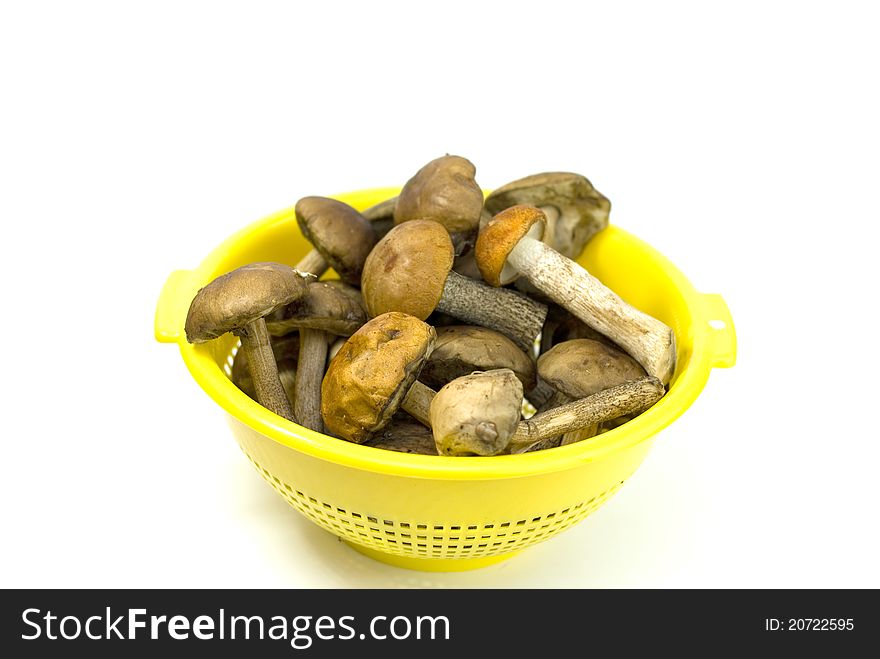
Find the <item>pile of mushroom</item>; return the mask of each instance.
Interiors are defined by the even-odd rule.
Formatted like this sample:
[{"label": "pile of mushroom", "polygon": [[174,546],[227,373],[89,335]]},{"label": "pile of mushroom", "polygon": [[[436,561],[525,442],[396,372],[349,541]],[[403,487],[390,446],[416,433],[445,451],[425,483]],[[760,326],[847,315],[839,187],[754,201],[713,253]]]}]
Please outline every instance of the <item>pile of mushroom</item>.
[{"label": "pile of mushroom", "polygon": [[425,164],[404,186],[398,196],[361,211],[335,199],[304,196],[295,206],[296,225],[314,248],[302,258],[283,263],[250,263],[217,278],[195,294],[186,321],[187,340],[199,344],[231,331],[242,339],[232,365],[231,380],[242,392],[275,413],[310,430],[378,449],[443,456],[488,456],[529,452],[584,441],[620,426],[654,405],[664,394],[675,367],[674,335],[670,327],[626,303],[574,260],[594,235],[607,226],[611,203],[584,177],[573,173],[539,173],[505,184],[484,199],[471,161],[449,154]]}]

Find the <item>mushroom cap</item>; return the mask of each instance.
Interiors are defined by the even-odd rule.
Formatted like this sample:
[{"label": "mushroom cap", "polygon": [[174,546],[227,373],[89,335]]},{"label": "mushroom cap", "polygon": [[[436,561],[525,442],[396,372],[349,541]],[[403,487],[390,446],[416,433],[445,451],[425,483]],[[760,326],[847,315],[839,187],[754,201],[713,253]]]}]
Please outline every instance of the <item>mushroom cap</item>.
[{"label": "mushroom cap", "polygon": [[239,329],[252,322],[269,314],[279,307],[298,300],[306,294],[308,278],[289,266],[272,262],[261,262],[246,265],[220,276],[198,291],[190,306],[185,323],[186,339],[191,343],[200,343],[212,340],[228,332]]},{"label": "mushroom cap", "polygon": [[370,316],[375,317],[390,311],[400,311],[424,321],[434,311],[442,296],[446,279],[453,263],[454,256],[452,243],[448,233],[439,223],[427,220],[414,220],[396,226],[376,244],[365,263],[361,283],[361,288],[365,307]]},{"label": "mushroom cap", "polygon": [[436,335],[434,329],[417,318],[398,312],[390,312],[372,319],[351,336],[331,361],[322,385],[321,413],[327,430],[337,436],[356,443],[363,443],[374,433],[387,424],[398,408],[432,350]]},{"label": "mushroom cap", "polygon": [[646,377],[645,370],[630,356],[599,341],[588,339],[576,339],[559,343],[539,357],[537,364],[540,377],[562,393],[575,399],[587,397],[608,388]]},{"label": "mushroom cap", "polygon": [[476,372],[455,379],[440,389],[432,401],[430,408],[430,420],[434,438],[438,451],[442,455],[462,456],[469,455],[497,455],[506,449],[520,421],[523,391],[521,382],[510,369],[498,369],[484,372]]},{"label": "mushroom cap", "polygon": [[546,172],[525,177],[509,183],[495,190],[486,198],[485,205],[492,214],[518,204],[527,204],[543,208],[548,217],[548,224],[544,239],[546,243],[562,254],[570,258],[577,258],[588,240],[599,231],[607,226],[611,205],[609,200],[596,190],[588,179],[579,174],[564,172]]},{"label": "mushroom cap", "polygon": [[418,219],[429,219],[440,223],[451,233],[474,231],[477,227],[483,205],[483,194],[474,177],[476,171],[474,165],[463,157],[447,155],[430,162],[420,169],[405,185],[399,194],[394,213],[394,219],[396,224]]},{"label": "mushroom cap", "polygon": [[485,281],[494,286],[506,285],[515,279],[520,274],[507,264],[507,257],[521,239],[526,236],[540,240],[543,233],[546,219],[544,212],[534,206],[517,205],[498,212],[482,229],[478,236],[474,250],[478,267]]},{"label": "mushroom cap", "polygon": [[323,280],[321,282],[333,288],[351,298],[353,303],[362,307],[363,309],[363,299],[362,294],[359,288],[349,284],[339,279],[332,278]]},{"label": "mushroom cap", "polygon": [[534,362],[514,343],[504,335],[498,332],[484,327],[460,325],[437,327],[437,337],[433,351],[420,376],[420,380],[434,389],[440,388],[452,380],[475,371],[487,371],[495,369],[507,368],[513,371],[522,383],[525,390],[530,391],[536,383]]},{"label": "mushroom cap", "polygon": [[336,335],[349,336],[367,321],[367,317],[362,305],[359,291],[340,281],[333,283],[313,280],[309,285],[305,296],[299,300],[275,311],[267,319],[267,326],[271,335],[280,336],[300,327],[326,331]]},{"label": "mushroom cap", "polygon": [[370,222],[351,206],[337,200],[323,197],[310,196],[300,199],[295,206],[295,215],[301,232],[345,282],[354,285],[359,284],[364,261],[377,240],[376,234]]},{"label": "mushroom cap", "polygon": [[392,419],[390,423],[383,428],[365,444],[373,447],[413,454],[438,455],[432,431],[405,413],[398,412]]}]

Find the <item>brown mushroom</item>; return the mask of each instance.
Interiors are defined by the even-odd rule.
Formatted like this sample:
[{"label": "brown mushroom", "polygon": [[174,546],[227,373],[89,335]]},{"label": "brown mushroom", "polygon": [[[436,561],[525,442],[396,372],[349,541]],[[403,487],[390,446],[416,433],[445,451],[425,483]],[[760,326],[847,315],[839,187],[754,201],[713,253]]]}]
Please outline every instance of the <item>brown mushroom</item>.
[{"label": "brown mushroom", "polygon": [[487,371],[504,368],[511,369],[522,383],[524,390],[529,392],[535,385],[535,363],[520,348],[504,335],[491,329],[475,326],[454,325],[436,328],[437,336],[433,352],[421,372],[420,380],[430,387],[437,389],[454,379],[476,371]]},{"label": "brown mushroom", "polygon": [[562,172],[546,172],[522,178],[495,189],[485,200],[486,210],[493,214],[516,205],[526,204],[540,208],[548,219],[543,241],[564,256],[572,259],[577,258],[590,238],[608,225],[611,202],[595,189],[588,179],[578,174]]},{"label": "brown mushroom", "polygon": [[272,411],[290,420],[295,421],[291,406],[280,380],[264,317],[279,307],[290,303],[304,296],[307,289],[306,279],[299,272],[283,264],[263,262],[246,265],[214,279],[197,293],[190,306],[185,323],[186,339],[191,343],[200,343],[212,340],[228,332],[232,332],[240,337],[242,350],[246,352],[252,375],[258,402]]},{"label": "brown mushroom", "polygon": [[672,375],[675,363],[674,335],[671,329],[660,321],[628,304],[578,264],[562,255],[539,240],[545,218],[544,213],[535,207],[520,205],[501,211],[480,231],[475,248],[477,262],[486,282],[494,286],[507,284],[521,274],[540,290],[580,319],[618,344],[637,360],[648,373],[667,383]]},{"label": "brown mushroom", "polygon": [[[555,388],[561,397],[553,401],[558,405],[589,396],[605,389],[645,377],[645,371],[637,362],[628,355],[601,342],[588,339],[577,339],[560,343],[539,357],[537,364],[541,379]],[[561,444],[565,445],[595,436],[598,431],[598,425],[590,425],[567,434],[562,439]]]},{"label": "brown mushroom", "polygon": [[266,318],[267,328],[272,336],[283,336],[293,331],[305,328],[324,330],[338,336],[349,336],[365,323],[367,319],[360,292],[356,289],[340,281],[313,281],[308,287],[306,295],[299,300],[277,310]]},{"label": "brown mushroom", "polygon": [[378,242],[367,259],[363,269],[362,290],[365,307],[372,317],[390,311],[400,311],[424,320],[436,309],[467,322],[491,328],[509,337],[523,350],[531,351],[546,315],[546,306],[513,291],[496,289],[452,272],[453,248],[448,232],[437,222],[426,220],[412,220],[397,226]]},{"label": "brown mushroom", "polygon": [[321,384],[324,375],[331,335],[349,336],[367,321],[366,314],[360,303],[360,296],[354,289],[340,282],[333,284],[314,280],[309,284],[306,295],[298,301],[284,308],[283,318],[266,323],[272,333],[275,322],[289,331],[295,328],[299,331],[300,343],[295,388],[294,413],[300,424],[319,432],[324,431],[321,416]]},{"label": "brown mushroom", "polygon": [[452,235],[473,233],[477,229],[483,205],[483,194],[475,179],[475,167],[469,160],[458,156],[447,155],[430,162],[423,167],[405,184],[398,197],[394,213],[395,224],[412,220],[429,219],[440,223]]},{"label": "brown mushroom", "polygon": [[296,266],[299,271],[312,273],[319,277],[331,266],[345,282],[355,285],[359,284],[364,261],[377,240],[377,236],[371,224],[352,207],[338,200],[322,197],[311,196],[300,199],[295,206],[295,215],[302,234],[315,247]]},{"label": "brown mushroom", "polygon": [[413,454],[438,455],[432,432],[431,430],[408,415],[398,412],[392,419],[390,423],[375,434],[365,445],[382,449]]},{"label": "brown mushroom", "polygon": [[417,318],[398,312],[390,312],[378,316],[369,321],[350,337],[329,364],[322,386],[321,412],[326,429],[340,438],[362,444],[388,423],[399,407],[424,424],[428,425],[428,407],[434,392],[417,380],[420,370],[431,353],[436,336],[434,329]]},{"label": "brown mushroom", "polygon": [[[294,399],[294,386],[299,347],[299,339],[298,334],[291,334],[281,337],[271,337],[270,341],[279,374],[280,380],[289,400],[293,403]],[[256,394],[245,350],[239,349],[235,354],[231,368],[230,378],[237,387],[252,399],[257,400]]]},{"label": "brown mushroom", "polygon": [[432,431],[438,452],[442,455],[458,456],[479,455],[484,456],[500,454],[505,451],[520,421],[523,395],[522,383],[510,369],[497,369],[484,372],[475,372],[458,378],[443,386],[434,397],[430,405],[430,418]]},{"label": "brown mushroom", "polygon": [[576,339],[560,343],[538,358],[537,365],[541,378],[571,398],[582,398],[619,384],[645,377],[646,373],[639,363],[630,356],[599,341],[588,339]]}]

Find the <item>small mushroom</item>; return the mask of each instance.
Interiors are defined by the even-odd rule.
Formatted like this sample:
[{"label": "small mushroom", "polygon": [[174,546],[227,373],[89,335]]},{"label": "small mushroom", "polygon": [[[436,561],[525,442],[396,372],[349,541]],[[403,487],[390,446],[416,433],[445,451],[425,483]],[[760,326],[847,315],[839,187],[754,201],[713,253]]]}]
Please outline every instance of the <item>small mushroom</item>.
[{"label": "small mushroom", "polygon": [[290,402],[280,381],[264,317],[279,307],[290,303],[304,296],[307,289],[306,279],[297,271],[283,264],[263,262],[246,265],[216,278],[197,293],[190,306],[185,323],[186,339],[191,343],[202,343],[231,332],[240,337],[242,350],[246,352],[258,400],[265,407],[291,421],[295,421]]},{"label": "small mushroom", "polygon": [[483,194],[475,179],[475,167],[469,160],[458,156],[447,155],[430,162],[423,167],[405,184],[398,197],[394,213],[394,221],[398,224],[412,220],[425,219],[433,220],[444,226],[450,234],[469,234],[476,231],[483,206]]},{"label": "small mushroom", "polygon": [[618,344],[638,361],[648,373],[667,383],[672,375],[675,363],[674,334],[667,325],[628,304],[579,265],[540,241],[545,215],[539,208],[520,205],[499,212],[481,231],[476,242],[476,259],[485,281],[494,286],[501,286],[512,281],[521,274],[540,290],[581,320]]},{"label": "small mushroom", "polygon": [[541,378],[571,398],[582,398],[619,384],[645,377],[645,371],[632,357],[601,342],[589,339],[576,339],[560,343],[538,358],[537,365]]},{"label": "small mushroom", "polygon": [[367,321],[360,291],[340,281],[314,281],[308,286],[307,293],[303,298],[277,310],[265,319],[271,336],[283,336],[293,331],[305,328],[324,330],[338,336],[349,336]]},{"label": "small mushroom", "polygon": [[302,272],[310,272],[319,277],[331,266],[345,282],[355,285],[359,284],[364,261],[377,240],[377,236],[371,224],[351,206],[337,200],[323,197],[310,196],[300,199],[295,206],[295,215],[301,232],[314,247],[295,267]]},{"label": "small mushroom", "polygon": [[[296,333],[281,337],[272,337],[270,341],[274,357],[276,362],[280,380],[289,400],[293,403],[294,397],[294,386],[299,347],[299,338]],[[246,352],[240,349],[236,353],[231,368],[231,379],[237,387],[252,399],[257,400],[256,393],[247,358]]]},{"label": "small mushroom", "polygon": [[359,301],[359,294],[350,287],[338,281],[335,285],[319,281],[314,281],[309,284],[306,295],[296,302],[284,308],[281,320],[266,322],[271,333],[275,322],[289,331],[295,328],[299,331],[300,343],[295,388],[294,413],[300,424],[319,432],[324,431],[321,416],[321,385],[327,361],[328,347],[332,335],[350,335],[366,322],[366,314]]},{"label": "small mushroom", "polygon": [[497,369],[484,372],[475,372],[458,378],[448,383],[439,390],[430,405],[430,421],[437,450],[441,455],[460,456],[479,455],[484,456],[500,454],[505,451],[520,421],[523,395],[522,384],[511,369]]},{"label": "small mushroom", "polygon": [[438,455],[437,450],[431,430],[408,415],[399,412],[392,419],[390,423],[375,434],[366,444],[372,447],[413,454]]},{"label": "small mushroom", "polygon": [[525,391],[533,389],[535,385],[535,364],[520,348],[504,335],[488,328],[457,325],[436,328],[437,336],[433,352],[421,372],[420,380],[430,387],[437,389],[457,378],[475,371],[488,371],[496,369],[507,368],[513,371],[521,382]]},{"label": "small mushroom", "polygon": [[453,248],[448,232],[439,224],[428,220],[413,220],[398,225],[377,243],[365,262],[362,280],[362,292],[366,309],[372,317],[390,311],[400,311],[424,320],[436,309],[466,322],[488,327],[508,336],[523,350],[530,352],[546,318],[546,306],[513,291],[497,289],[462,276],[452,270]]},{"label": "small mushroom", "polygon": [[596,190],[588,179],[578,174],[562,172],[546,172],[522,178],[495,189],[485,200],[486,210],[493,214],[516,205],[526,204],[540,208],[545,213],[547,224],[544,240],[549,246],[568,258],[577,258],[590,238],[608,225],[611,204],[609,200]]},{"label": "small mushroom", "polygon": [[390,312],[378,316],[369,321],[349,338],[329,364],[322,386],[321,411],[326,429],[338,437],[357,443],[363,443],[388,423],[399,407],[424,424],[428,424],[428,407],[434,392],[416,379],[432,350],[436,336],[434,329],[417,318],[398,312]]},{"label": "small mushroom", "polygon": [[[637,362],[628,355],[601,342],[588,339],[576,339],[557,344],[550,350],[539,357],[537,364],[541,379],[551,385],[559,392],[560,398],[555,401],[558,405],[589,396],[605,389],[645,377],[645,371]],[[563,437],[561,444],[565,445],[594,436],[598,431],[597,425],[591,425],[570,433]]]}]

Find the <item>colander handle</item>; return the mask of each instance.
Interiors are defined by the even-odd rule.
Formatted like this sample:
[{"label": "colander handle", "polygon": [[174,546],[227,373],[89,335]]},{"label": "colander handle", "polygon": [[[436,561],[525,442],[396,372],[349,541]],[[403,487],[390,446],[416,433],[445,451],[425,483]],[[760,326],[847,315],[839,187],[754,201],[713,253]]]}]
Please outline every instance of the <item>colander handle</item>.
[{"label": "colander handle", "polygon": [[193,297],[196,293],[195,272],[187,270],[177,270],[170,274],[161,291],[157,305],[154,323],[154,331],[156,340],[163,343],[173,343],[178,342],[183,333],[186,315]]},{"label": "colander handle", "polygon": [[710,362],[712,368],[728,368],[734,366],[736,359],[736,334],[735,329],[730,311],[724,299],[718,294],[702,294],[704,314],[704,321],[708,327]]}]

